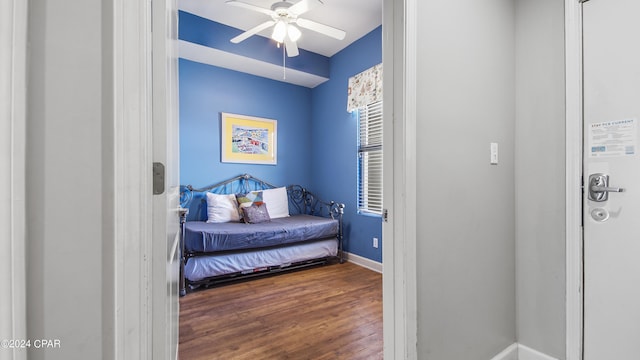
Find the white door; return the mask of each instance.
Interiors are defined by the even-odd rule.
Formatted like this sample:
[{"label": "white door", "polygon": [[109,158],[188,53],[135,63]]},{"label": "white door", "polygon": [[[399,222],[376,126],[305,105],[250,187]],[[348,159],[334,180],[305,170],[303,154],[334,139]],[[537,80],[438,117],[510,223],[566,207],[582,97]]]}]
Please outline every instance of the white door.
[{"label": "white door", "polygon": [[[583,4],[584,74],[584,180],[585,185],[584,218],[584,360],[640,359],[640,160],[638,144],[638,132],[640,117],[640,0],[591,0]],[[595,201],[587,198],[590,186],[589,176],[597,173],[609,175],[609,187],[622,187],[624,192],[609,192],[607,201]],[[607,192],[595,193],[596,198]]]},{"label": "white door", "polygon": [[153,359],[177,359],[178,340],[179,296],[179,217],[178,213],[179,203],[179,142],[177,46],[177,0],[153,0],[153,78],[152,82],[153,150],[153,160],[155,164],[162,164],[164,169],[153,168],[164,175],[164,181],[159,188],[154,189],[153,203],[152,286],[152,348]]}]

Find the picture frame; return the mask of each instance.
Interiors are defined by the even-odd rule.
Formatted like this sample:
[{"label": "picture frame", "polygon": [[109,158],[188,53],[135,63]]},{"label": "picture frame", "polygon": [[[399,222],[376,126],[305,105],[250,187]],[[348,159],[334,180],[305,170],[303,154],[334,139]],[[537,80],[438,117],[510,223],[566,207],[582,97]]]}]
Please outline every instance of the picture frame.
[{"label": "picture frame", "polygon": [[222,112],[221,115],[221,161],[225,163],[235,163],[256,164],[277,165],[277,120]]}]

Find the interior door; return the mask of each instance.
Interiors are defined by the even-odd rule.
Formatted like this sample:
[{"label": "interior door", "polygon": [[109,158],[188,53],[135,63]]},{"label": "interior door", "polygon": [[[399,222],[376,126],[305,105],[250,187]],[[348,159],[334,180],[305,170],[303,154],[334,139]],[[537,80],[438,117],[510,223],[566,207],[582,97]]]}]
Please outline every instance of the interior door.
[{"label": "interior door", "polygon": [[179,229],[179,138],[178,95],[177,32],[178,20],[177,0],[153,0],[153,30],[152,79],[153,149],[154,175],[153,216],[152,307],[152,359],[177,359],[179,318]]},{"label": "interior door", "polygon": [[[583,4],[584,75],[584,185],[584,360],[625,359],[640,359],[640,247],[640,159],[638,155],[638,123],[640,116],[640,0],[591,0]],[[608,185],[604,177],[596,178],[594,174],[609,175]],[[615,192],[617,187],[623,188],[625,192]]]}]

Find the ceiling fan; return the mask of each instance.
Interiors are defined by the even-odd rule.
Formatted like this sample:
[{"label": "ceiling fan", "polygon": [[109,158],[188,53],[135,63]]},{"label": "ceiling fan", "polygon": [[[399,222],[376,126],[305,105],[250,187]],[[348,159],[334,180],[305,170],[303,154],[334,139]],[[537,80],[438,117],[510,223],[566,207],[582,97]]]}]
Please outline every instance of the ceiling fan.
[{"label": "ceiling fan", "polygon": [[236,6],[259,12],[271,16],[271,20],[265,22],[250,29],[231,39],[231,43],[238,43],[260,32],[273,26],[274,27],[271,38],[280,43],[284,43],[288,57],[299,56],[299,51],[296,41],[302,36],[301,32],[296,26],[317,32],[324,35],[340,40],[344,39],[346,33],[342,30],[310,20],[298,17],[301,15],[322,3],[320,0],[302,0],[296,3],[292,3],[285,0],[273,3],[270,9],[265,8],[237,0],[226,0],[227,4]]}]

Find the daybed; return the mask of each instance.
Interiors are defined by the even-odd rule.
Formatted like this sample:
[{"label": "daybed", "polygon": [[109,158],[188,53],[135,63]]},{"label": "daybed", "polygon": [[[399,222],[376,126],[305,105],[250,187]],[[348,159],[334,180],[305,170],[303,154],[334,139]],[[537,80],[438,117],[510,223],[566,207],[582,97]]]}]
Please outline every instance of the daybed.
[{"label": "daybed", "polygon": [[181,295],[196,288],[207,287],[234,280],[315,265],[323,264],[333,259],[343,263],[343,226],[342,221],[344,205],[340,203],[323,201],[299,185],[291,185],[287,187],[277,187],[267,182],[245,174],[202,188],[195,188],[189,185],[181,187],[181,205],[184,210],[181,214]]}]

